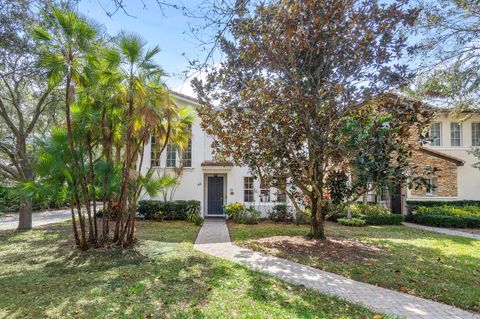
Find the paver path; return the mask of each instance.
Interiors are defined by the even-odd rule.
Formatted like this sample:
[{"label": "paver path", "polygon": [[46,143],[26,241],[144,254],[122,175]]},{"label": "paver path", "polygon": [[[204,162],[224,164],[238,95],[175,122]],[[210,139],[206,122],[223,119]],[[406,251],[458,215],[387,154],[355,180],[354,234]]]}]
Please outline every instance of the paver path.
[{"label": "paver path", "polygon": [[[32,223],[33,227],[54,223],[63,221],[71,218],[71,213],[69,209],[60,210],[40,212],[36,212],[32,214]],[[18,227],[18,223],[19,215],[15,213],[16,214],[8,214],[2,217],[0,215],[0,230],[4,230],[15,229]]]},{"label": "paver path", "polygon": [[407,318],[436,319],[453,319],[457,318],[480,319],[480,316],[454,307],[402,293],[355,281],[342,276],[327,272],[290,261],[260,253],[234,245],[229,241],[225,243],[225,235],[228,231],[225,221],[216,220],[214,221],[206,220],[201,230],[194,246],[197,250],[217,257],[226,259],[275,276],[286,281],[313,289],[325,294],[337,296],[352,302],[360,304],[380,312]]},{"label": "paver path", "polygon": [[408,227],[439,233],[444,234],[455,236],[457,236],[474,239],[479,240],[480,240],[480,234],[477,234],[469,233],[461,231],[442,228],[436,227],[427,226],[415,224],[413,223],[403,222],[402,224]]}]

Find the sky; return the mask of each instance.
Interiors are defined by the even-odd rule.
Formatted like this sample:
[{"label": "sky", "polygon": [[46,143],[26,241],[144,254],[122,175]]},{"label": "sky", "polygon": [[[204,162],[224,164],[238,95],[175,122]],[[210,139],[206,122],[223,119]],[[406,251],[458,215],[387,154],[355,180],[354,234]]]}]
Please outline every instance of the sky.
[{"label": "sky", "polygon": [[[113,9],[113,0],[83,0],[79,2],[78,11],[106,27],[107,34],[114,35],[122,30],[139,33],[148,43],[151,47],[158,45],[162,51],[157,55],[156,61],[165,71],[168,75],[165,79],[167,86],[171,89],[188,95],[195,96],[189,84],[190,80],[186,80],[182,72],[188,70],[188,59],[201,58],[205,56],[197,40],[193,38],[189,30],[189,24],[199,23],[185,16],[180,10],[167,8],[162,11],[154,0],[125,0],[126,8],[128,15],[121,11],[116,12],[111,18],[105,13]],[[184,0],[185,4],[193,8],[202,0]]]}]

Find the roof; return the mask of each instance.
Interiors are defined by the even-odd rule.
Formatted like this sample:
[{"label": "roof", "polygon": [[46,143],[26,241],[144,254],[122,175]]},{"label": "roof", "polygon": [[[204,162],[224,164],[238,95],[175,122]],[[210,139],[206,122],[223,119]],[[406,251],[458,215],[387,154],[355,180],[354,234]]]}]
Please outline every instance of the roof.
[{"label": "roof", "polygon": [[465,161],[459,158],[440,152],[439,151],[428,148],[422,146],[422,147],[419,148],[419,150],[427,154],[441,158],[454,163],[458,166],[463,166],[465,162]]},{"label": "roof", "polygon": [[171,94],[175,96],[189,101],[198,104],[201,102],[199,100],[195,98],[179,92],[171,90],[169,90]]},{"label": "roof", "polygon": [[230,166],[234,166],[233,163],[229,162],[219,162],[211,160],[206,160],[201,163],[201,166],[223,166],[221,167]]}]

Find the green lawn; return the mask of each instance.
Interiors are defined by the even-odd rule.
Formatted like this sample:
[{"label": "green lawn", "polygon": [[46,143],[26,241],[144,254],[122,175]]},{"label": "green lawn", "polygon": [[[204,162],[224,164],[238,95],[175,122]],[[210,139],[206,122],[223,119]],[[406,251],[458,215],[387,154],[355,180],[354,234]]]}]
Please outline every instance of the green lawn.
[{"label": "green lawn", "polygon": [[258,238],[281,235],[297,236],[306,234],[310,227],[304,226],[286,225],[263,223],[255,226],[243,225],[229,225],[232,238],[239,244],[260,251],[266,252],[301,263],[343,275],[353,279],[420,296],[480,313],[480,241],[471,239],[450,236],[398,226],[343,227],[332,223],[327,226],[328,237],[333,235],[343,238],[353,239],[369,244],[380,251],[377,257],[369,260],[358,260],[343,262],[334,262],[300,253],[278,249],[272,249],[254,240]]},{"label": "green lawn", "polygon": [[29,233],[0,232],[0,318],[373,318],[375,313],[358,306],[299,287],[288,284],[269,276],[248,270],[242,266],[207,256],[194,250],[192,245],[199,227],[183,222],[142,222],[139,226],[139,244],[134,248],[123,252],[117,249],[81,252],[73,248],[68,223],[46,227]]}]

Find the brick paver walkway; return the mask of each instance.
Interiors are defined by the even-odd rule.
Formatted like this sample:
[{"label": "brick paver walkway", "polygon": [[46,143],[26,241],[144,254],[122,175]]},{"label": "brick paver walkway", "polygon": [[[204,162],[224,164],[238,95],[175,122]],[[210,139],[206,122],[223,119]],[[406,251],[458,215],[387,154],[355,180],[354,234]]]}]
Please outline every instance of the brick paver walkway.
[{"label": "brick paver walkway", "polygon": [[337,296],[352,302],[360,304],[380,312],[407,318],[432,319],[458,319],[462,318],[475,319],[480,319],[480,316],[454,307],[402,293],[355,281],[342,276],[320,270],[283,259],[263,254],[233,245],[230,241],[226,242],[225,237],[228,231],[225,221],[218,220],[214,221],[206,220],[200,232],[194,247],[200,251],[217,257],[226,259],[275,276],[291,283],[305,286],[325,294]]},{"label": "brick paver walkway", "polygon": [[408,227],[424,230],[438,233],[469,238],[473,239],[480,240],[480,234],[477,234],[469,233],[461,231],[435,227],[420,225],[412,223],[403,222],[403,226],[404,225]]}]

